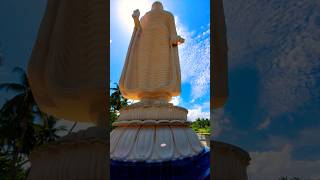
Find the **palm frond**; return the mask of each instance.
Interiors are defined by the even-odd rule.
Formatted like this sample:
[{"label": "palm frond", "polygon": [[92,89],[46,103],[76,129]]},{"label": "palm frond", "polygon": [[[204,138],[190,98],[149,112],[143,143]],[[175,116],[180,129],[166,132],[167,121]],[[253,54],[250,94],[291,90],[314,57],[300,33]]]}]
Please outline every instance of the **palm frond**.
[{"label": "palm frond", "polygon": [[12,72],[21,74],[25,74],[25,70],[23,68],[19,67],[15,67],[12,71]]},{"label": "palm frond", "polygon": [[28,81],[26,72],[23,68],[19,67],[15,67],[12,71],[13,72],[20,74],[20,80],[23,85],[28,86]]},{"label": "palm frond", "polygon": [[8,91],[10,90],[16,92],[21,92],[25,91],[26,87],[24,85],[16,83],[2,83],[4,84],[0,84],[0,90],[4,89],[4,90]]}]

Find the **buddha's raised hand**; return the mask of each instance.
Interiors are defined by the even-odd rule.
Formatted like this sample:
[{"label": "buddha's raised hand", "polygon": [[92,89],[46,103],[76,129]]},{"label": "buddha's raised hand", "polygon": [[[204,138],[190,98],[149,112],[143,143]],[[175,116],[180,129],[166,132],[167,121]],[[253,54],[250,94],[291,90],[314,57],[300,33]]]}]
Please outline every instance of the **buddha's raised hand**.
[{"label": "buddha's raised hand", "polygon": [[140,13],[139,9],[137,9],[133,11],[132,17],[135,18],[137,17],[138,19],[140,15]]},{"label": "buddha's raised hand", "polygon": [[135,28],[139,28],[140,26],[139,15],[140,17],[140,12],[137,8],[135,11],[134,9],[132,16],[134,20],[135,26]]},{"label": "buddha's raised hand", "polygon": [[171,37],[171,44],[174,46],[180,45],[180,44],[184,43],[185,39],[178,35],[176,36]]},{"label": "buddha's raised hand", "polygon": [[178,44],[177,42],[178,45],[184,43],[185,41],[185,39],[180,36],[177,36],[177,38]]}]

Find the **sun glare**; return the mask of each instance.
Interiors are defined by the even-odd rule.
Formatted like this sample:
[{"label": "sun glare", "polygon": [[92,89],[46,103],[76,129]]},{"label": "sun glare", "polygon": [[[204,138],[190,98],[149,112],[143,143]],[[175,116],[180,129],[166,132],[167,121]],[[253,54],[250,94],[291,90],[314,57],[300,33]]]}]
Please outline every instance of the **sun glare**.
[{"label": "sun glare", "polygon": [[119,23],[123,25],[123,29],[124,28],[128,31],[132,31],[134,26],[134,23],[132,18],[132,14],[135,9],[139,9],[140,13],[140,18],[148,11],[152,8],[151,7],[153,1],[149,0],[118,0],[117,3],[117,9],[118,13]]}]

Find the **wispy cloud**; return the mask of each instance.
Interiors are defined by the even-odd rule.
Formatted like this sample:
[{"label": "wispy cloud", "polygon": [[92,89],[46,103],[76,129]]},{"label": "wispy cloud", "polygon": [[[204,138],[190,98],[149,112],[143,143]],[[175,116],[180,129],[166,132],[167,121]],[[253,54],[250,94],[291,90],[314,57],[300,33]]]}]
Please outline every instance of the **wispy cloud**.
[{"label": "wispy cloud", "polygon": [[[182,82],[186,82],[191,84],[191,93],[194,100],[195,100],[205,95],[209,92],[210,72],[210,25],[203,25],[199,32],[195,32],[192,30],[188,29],[180,22],[178,17],[175,16],[176,25],[178,34],[185,38],[185,43],[179,47],[180,64],[181,66]],[[140,10],[140,17],[144,15],[148,11],[151,9],[151,4],[154,2],[150,0],[139,0],[135,1],[127,0],[120,0],[118,1],[112,1],[112,5],[116,8],[112,11],[119,16],[116,17],[119,21],[124,29],[129,32],[133,30],[133,21],[131,17],[133,10],[138,9]],[[167,7],[167,3],[169,5],[173,3],[166,2],[162,2],[166,10],[176,8],[178,7]]]},{"label": "wispy cloud", "polygon": [[280,2],[275,0],[269,1],[264,1],[256,0],[249,3],[240,3],[235,0],[225,1],[225,7],[227,26],[229,49],[230,65],[231,69],[246,66],[254,67],[260,75],[261,89],[259,104],[261,108],[266,109],[269,120],[264,122],[266,129],[273,119],[281,115],[295,111],[309,103],[320,100],[320,88],[318,80],[320,76],[320,63],[319,59],[320,55],[320,48],[319,33],[320,24],[318,18],[320,14],[316,9],[320,9],[320,3],[315,1],[297,1]]},{"label": "wispy cloud", "polygon": [[269,117],[266,118],[266,119],[259,124],[257,128],[258,130],[267,129],[271,122],[271,118]]},{"label": "wispy cloud", "polygon": [[190,31],[180,22],[178,17],[175,17],[176,24],[177,28],[177,33],[186,39],[184,44],[179,47],[179,52],[182,78],[182,82],[187,82],[191,84],[191,94],[193,98],[193,101],[205,95],[209,92],[210,78],[210,26],[208,25],[199,32]]},{"label": "wispy cloud", "polygon": [[210,117],[212,130],[211,137],[211,139],[217,138],[223,131],[230,130],[231,128],[231,123],[230,119],[225,112],[226,111],[222,108],[220,108],[211,113],[211,119]]},{"label": "wispy cloud", "polygon": [[320,126],[314,126],[310,128],[305,128],[299,131],[297,131],[297,134],[295,138],[282,136],[277,136],[273,135],[273,136],[270,135],[268,139],[269,146],[270,146],[273,148],[278,148],[282,146],[284,144],[290,144],[296,148],[311,147],[320,147],[320,140],[319,142],[320,136],[320,130],[319,132]]}]

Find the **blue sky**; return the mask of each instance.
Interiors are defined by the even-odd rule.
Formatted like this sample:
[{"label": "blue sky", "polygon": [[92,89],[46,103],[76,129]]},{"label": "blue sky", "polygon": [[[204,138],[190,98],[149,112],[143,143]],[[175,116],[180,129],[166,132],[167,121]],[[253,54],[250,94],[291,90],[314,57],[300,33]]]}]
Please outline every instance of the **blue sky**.
[{"label": "blue sky", "polygon": [[[210,31],[210,0],[201,1],[201,2],[193,0],[181,1],[173,1],[167,0],[162,2],[165,10],[172,12],[175,17],[176,25],[178,34],[186,39],[185,44],[182,44],[179,48],[179,53],[182,77],[182,88],[181,95],[173,99],[174,104],[187,108],[189,111],[189,120],[193,120],[198,117],[204,117],[209,118],[210,85],[209,87],[210,79],[209,75],[210,71],[210,46],[209,41]],[[110,34],[111,44],[110,75],[111,87],[119,80],[127,51],[133,28],[133,20],[131,16],[133,10],[138,9],[140,10],[140,17],[142,17],[145,13],[151,9],[152,0],[139,0],[135,1],[127,0],[113,0],[109,2],[111,11],[110,14]]]},{"label": "blue sky", "polygon": [[[14,0],[6,1],[2,0],[0,3],[0,48],[3,53],[3,57],[4,59],[0,68],[0,83],[6,82],[17,81],[19,80],[17,74],[13,74],[12,69],[17,66],[21,67],[25,69],[27,65],[35,40],[38,30],[46,5],[46,1],[40,0],[24,1]],[[3,92],[2,90],[0,98],[0,104],[2,105],[5,100],[9,98],[14,94]]]},{"label": "blue sky", "polygon": [[[249,152],[252,158],[248,171],[250,179],[260,180],[265,178],[270,179],[276,179],[280,176],[296,176],[308,178],[320,177],[319,171],[320,167],[320,68],[320,2],[309,0],[292,0],[288,1],[268,0],[229,0],[224,2],[228,35],[229,53],[229,84],[230,96],[225,107],[214,112],[214,138],[223,141],[240,146]],[[178,100],[179,105],[188,108],[193,117],[209,115],[209,86],[207,78],[208,68],[208,45],[209,1],[177,1],[163,1],[165,8],[172,12],[177,18],[177,26],[182,35],[186,38],[186,43],[180,47],[180,54],[183,80],[182,95]],[[0,4],[0,38],[1,48],[5,58],[0,70],[0,82],[17,81],[18,77],[10,72],[14,66],[26,67],[36,36],[41,19],[45,9],[46,1],[38,0],[33,0],[26,2],[18,0],[2,0]],[[112,0],[111,5],[111,72],[111,85],[119,79],[128,44],[132,31],[131,7],[124,4],[118,6]],[[0,105],[14,94],[0,92]],[[150,9],[151,2],[141,1],[144,9]],[[118,7],[128,11],[121,16],[118,11]],[[76,129],[81,129],[89,126],[80,123]],[[140,1],[131,1],[138,5]]]},{"label": "blue sky", "polygon": [[320,80],[320,40],[320,1],[300,0],[281,1],[273,0],[247,0],[243,1],[229,0],[224,2],[227,28],[229,52],[229,84],[230,96],[225,107],[216,111],[214,115],[214,138],[237,145],[249,151],[252,158],[251,164],[248,169],[249,177],[253,179],[276,179],[281,176],[295,176],[316,179],[320,177],[319,171],[320,159]]}]

